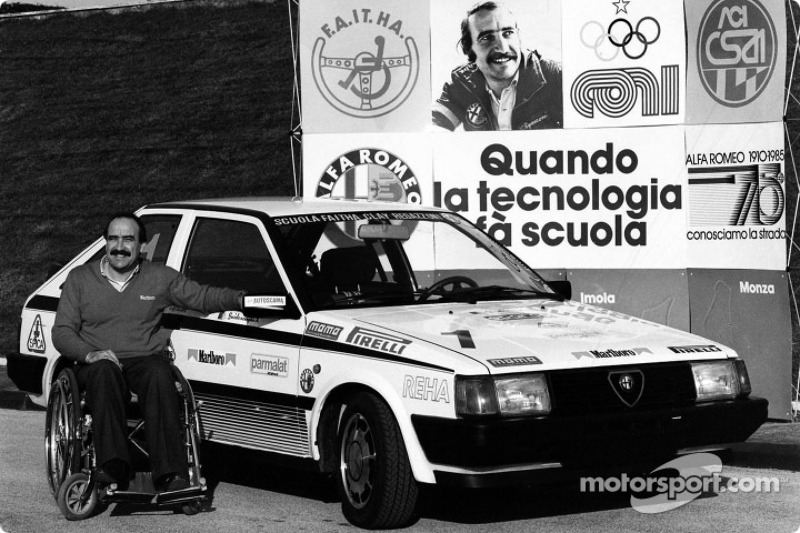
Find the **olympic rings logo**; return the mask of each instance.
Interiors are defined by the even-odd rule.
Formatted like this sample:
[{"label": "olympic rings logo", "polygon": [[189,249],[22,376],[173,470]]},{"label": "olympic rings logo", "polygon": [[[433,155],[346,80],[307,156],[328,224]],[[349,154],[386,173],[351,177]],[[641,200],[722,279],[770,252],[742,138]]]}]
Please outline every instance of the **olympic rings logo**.
[{"label": "olympic rings logo", "polygon": [[661,31],[659,22],[654,18],[649,16],[640,19],[635,28],[627,19],[621,18],[616,19],[610,23],[607,29],[598,21],[589,21],[582,27],[580,37],[584,46],[594,50],[596,57],[603,61],[611,61],[616,58],[620,50],[631,60],[637,60],[644,56],[649,46],[653,44],[659,39]]}]

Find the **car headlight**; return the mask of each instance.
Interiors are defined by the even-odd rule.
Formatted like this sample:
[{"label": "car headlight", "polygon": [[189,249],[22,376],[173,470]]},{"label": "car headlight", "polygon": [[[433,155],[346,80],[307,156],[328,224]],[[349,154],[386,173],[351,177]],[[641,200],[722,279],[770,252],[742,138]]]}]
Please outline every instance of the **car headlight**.
[{"label": "car headlight", "polygon": [[749,378],[744,361],[739,360],[733,361],[720,361],[692,363],[692,368],[696,389],[698,402],[725,399],[730,399],[749,394],[751,389]]},{"label": "car headlight", "polygon": [[499,414],[508,416],[549,413],[551,408],[549,392],[544,374],[538,373],[499,377],[458,377],[456,381],[457,414],[462,415],[480,415]]}]

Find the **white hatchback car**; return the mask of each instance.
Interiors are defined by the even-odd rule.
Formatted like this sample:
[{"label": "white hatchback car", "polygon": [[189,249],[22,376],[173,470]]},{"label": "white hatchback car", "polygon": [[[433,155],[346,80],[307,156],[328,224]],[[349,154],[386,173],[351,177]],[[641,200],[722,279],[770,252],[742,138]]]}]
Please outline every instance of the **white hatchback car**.
[{"label": "white hatchback car", "polygon": [[[249,199],[153,204],[138,211],[151,237],[143,252],[148,260],[166,263],[198,282],[247,290],[252,306],[244,311],[204,316],[174,308],[164,315],[163,326],[172,329],[171,347],[175,360],[200,402],[203,439],[261,451],[269,458],[294,464],[299,459],[336,476],[345,516],[356,525],[373,528],[399,527],[414,520],[419,484],[483,487],[550,480],[563,474],[652,465],[677,454],[713,449],[748,438],[767,418],[767,400],[752,397],[744,362],[729,348],[688,333],[609,310],[570,301],[568,282],[547,282],[522,261],[459,215],[436,209],[399,204]],[[22,314],[20,351],[8,357],[8,372],[17,385],[44,406],[51,381],[68,362],[54,350],[50,336],[62,284],[71,268],[102,257],[104,243],[101,238],[46,282],[26,301]]]}]

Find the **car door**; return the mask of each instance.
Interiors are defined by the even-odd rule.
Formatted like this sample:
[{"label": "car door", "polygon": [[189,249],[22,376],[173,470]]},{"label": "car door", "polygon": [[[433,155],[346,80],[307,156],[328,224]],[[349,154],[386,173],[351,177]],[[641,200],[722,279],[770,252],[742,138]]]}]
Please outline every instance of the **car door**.
[{"label": "car door", "polygon": [[[218,442],[303,457],[311,455],[305,413],[312,408],[297,397],[299,349],[304,323],[299,313],[226,311],[205,316],[188,310],[170,309],[166,317],[167,324],[172,328],[171,345],[177,364],[192,385],[196,398],[203,403],[200,411],[204,437]],[[294,301],[262,222],[256,217],[232,213],[197,212],[183,255],[181,271],[191,279],[202,284],[244,290],[253,295],[285,296],[293,305]]]}]

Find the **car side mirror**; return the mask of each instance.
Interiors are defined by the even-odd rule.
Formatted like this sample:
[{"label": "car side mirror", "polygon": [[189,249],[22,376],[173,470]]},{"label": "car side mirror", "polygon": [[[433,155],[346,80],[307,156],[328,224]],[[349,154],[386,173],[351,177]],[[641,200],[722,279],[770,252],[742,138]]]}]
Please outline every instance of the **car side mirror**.
[{"label": "car side mirror", "polygon": [[554,280],[547,282],[548,286],[555,292],[560,295],[567,300],[571,300],[572,294],[571,282],[567,280]]},{"label": "car side mirror", "polygon": [[256,317],[292,318],[293,319],[300,318],[300,312],[293,298],[289,295],[284,294],[254,295],[247,294],[244,298],[244,302],[243,311],[246,315]]}]

